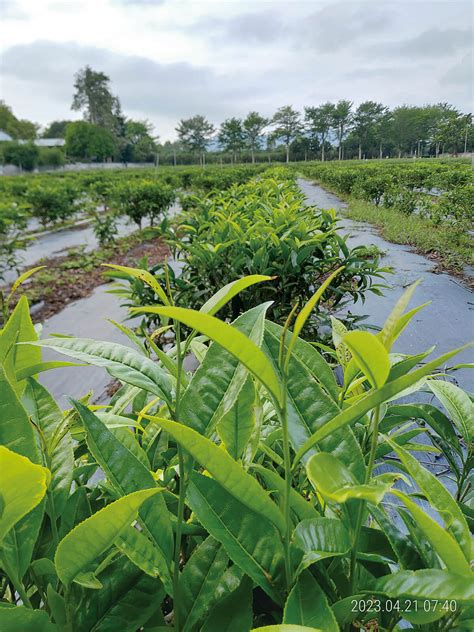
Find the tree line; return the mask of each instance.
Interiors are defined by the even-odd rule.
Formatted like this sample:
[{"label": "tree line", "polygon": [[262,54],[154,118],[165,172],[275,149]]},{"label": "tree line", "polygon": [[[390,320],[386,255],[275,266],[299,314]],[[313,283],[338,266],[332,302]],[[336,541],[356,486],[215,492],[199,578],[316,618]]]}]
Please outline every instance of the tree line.
[{"label": "tree line", "polygon": [[[109,76],[86,66],[76,73],[71,110],[82,112],[83,121],[54,121],[40,134],[44,138],[65,138],[65,150],[68,158],[87,161],[155,162],[188,164],[194,162],[242,161],[319,159],[372,158],[414,156],[437,156],[443,153],[456,154],[472,150],[474,143],[472,115],[463,113],[447,103],[419,106],[404,105],[391,109],[381,103],[369,100],[355,106],[349,99],[305,107],[301,113],[289,105],[280,107],[271,118],[252,110],[245,118],[232,117],[225,120],[217,127],[201,114],[180,120],[176,128],[177,141],[161,144],[150,122],[133,120],[123,113],[119,97],[112,93]],[[14,138],[35,139],[39,132],[39,126],[29,121],[16,119],[8,106],[0,102],[0,127]]]}]

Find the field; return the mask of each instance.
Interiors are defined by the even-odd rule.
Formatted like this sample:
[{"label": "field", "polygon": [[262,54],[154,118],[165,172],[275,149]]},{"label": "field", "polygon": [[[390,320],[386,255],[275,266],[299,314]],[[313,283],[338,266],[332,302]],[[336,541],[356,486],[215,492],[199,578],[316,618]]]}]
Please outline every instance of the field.
[{"label": "field", "polygon": [[[407,330],[415,337],[420,314],[437,306],[417,303],[418,281],[406,286],[379,329],[354,311],[370,297],[379,301],[397,270],[388,270],[377,247],[350,244],[335,210],[307,205],[296,177],[315,181],[348,201],[347,216],[377,224],[388,238],[437,256],[444,267],[460,270],[469,263],[473,200],[473,172],[466,162],[433,160],[420,161],[344,161],[296,163],[286,166],[180,167],[4,177],[0,179],[0,262],[3,327],[0,331],[0,464],[0,520],[1,614],[8,630],[59,632],[119,631],[182,632],[289,632],[355,630],[468,630],[473,623],[472,534],[474,519],[472,479],[474,415],[472,396],[455,383],[450,372],[473,366],[456,356],[470,347],[408,354],[398,347]],[[106,280],[121,313],[90,313],[90,336],[78,338],[67,329],[47,338],[34,323],[65,309],[78,310],[79,301]],[[43,377],[76,370],[80,364],[86,373],[98,367],[111,377],[107,395],[85,391],[62,406],[42,382]],[[94,340],[94,321],[109,318],[122,341]],[[33,248],[45,243],[43,260],[30,260]],[[55,240],[76,244],[58,252]],[[13,283],[14,269],[23,275]]]}]

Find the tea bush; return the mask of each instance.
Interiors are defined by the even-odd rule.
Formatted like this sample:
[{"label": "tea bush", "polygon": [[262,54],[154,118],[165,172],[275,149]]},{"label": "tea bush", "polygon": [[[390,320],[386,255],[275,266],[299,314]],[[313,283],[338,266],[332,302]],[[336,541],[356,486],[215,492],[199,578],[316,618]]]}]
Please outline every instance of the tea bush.
[{"label": "tea bush", "polygon": [[140,229],[144,219],[147,218],[152,226],[160,217],[164,217],[166,212],[173,203],[175,199],[175,191],[170,187],[158,181],[146,180],[139,180],[123,184],[116,189],[115,194],[119,210],[130,218]]},{"label": "tea bush", "polygon": [[[0,612],[3,630],[88,632],[158,630],[215,632],[226,629],[292,632],[373,629],[398,631],[410,625],[426,632],[469,629],[474,601],[471,539],[468,522],[472,517],[469,479],[473,454],[473,403],[468,395],[432,372],[446,364],[460,349],[430,360],[428,351],[414,357],[391,353],[392,344],[420,308],[405,311],[415,287],[409,287],[377,336],[363,331],[347,332],[334,320],[334,338],[343,380],[338,384],[332,369],[314,347],[298,337],[308,317],[329,286],[328,278],[284,329],[267,319],[268,302],[254,307],[229,324],[215,317],[242,290],[272,280],[261,276],[241,278],[222,289],[196,311],[174,306],[176,299],[140,270],[128,271],[152,284],[162,301],[141,310],[160,316],[162,327],[172,328],[175,340],[167,352],[155,345],[156,358],[128,331],[137,348],[66,336],[41,341],[29,318],[27,301],[22,297],[0,335],[0,461],[2,602]],[[92,406],[88,394],[63,412],[35,376],[62,363],[41,361],[42,349],[52,349],[80,361],[105,368],[122,385],[105,408]],[[421,432],[434,441],[423,450],[442,450],[456,474],[454,495],[412,455]],[[446,411],[409,399],[420,388],[428,389]],[[192,351],[201,364],[194,373],[186,372],[184,360]]]},{"label": "tea bush", "polygon": [[39,219],[43,226],[68,219],[78,210],[75,204],[78,191],[71,183],[54,182],[46,182],[44,183],[36,182],[28,188],[25,197],[31,208],[32,214]]},{"label": "tea bush", "polygon": [[365,248],[349,249],[337,229],[337,220],[334,213],[306,206],[302,192],[286,170],[284,179],[279,169],[243,185],[234,185],[225,191],[212,194],[205,197],[189,196],[184,203],[185,215],[178,223],[170,241],[175,257],[184,263],[181,274],[175,283],[180,303],[192,307],[197,307],[212,295],[215,287],[221,287],[231,282],[236,275],[263,274],[275,277],[275,283],[261,285],[251,291],[239,293],[226,308],[225,316],[235,318],[242,312],[261,302],[272,299],[271,316],[278,322],[284,322],[294,304],[298,301],[302,304],[312,295],[315,286],[342,264],[345,270],[333,281],[325,303],[332,308],[348,300],[361,300],[367,291],[380,292],[380,285],[376,282],[383,272],[378,266],[376,258],[367,258]]}]

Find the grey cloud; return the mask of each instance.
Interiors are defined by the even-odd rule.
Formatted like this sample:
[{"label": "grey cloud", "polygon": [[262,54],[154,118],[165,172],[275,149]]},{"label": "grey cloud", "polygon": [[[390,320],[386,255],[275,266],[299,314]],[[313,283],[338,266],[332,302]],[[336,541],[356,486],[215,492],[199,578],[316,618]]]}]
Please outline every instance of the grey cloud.
[{"label": "grey cloud", "polygon": [[69,107],[72,98],[74,73],[86,64],[111,76],[113,91],[119,95],[125,111],[141,112],[147,116],[163,116],[177,119],[201,111],[211,118],[226,116],[235,110],[235,103],[240,101],[239,107],[246,107],[249,83],[246,78],[240,79],[229,74],[221,76],[210,68],[183,63],[161,64],[143,57],[121,55],[102,49],[83,46],[73,43],[56,43],[48,41],[38,41],[28,45],[19,45],[6,50],[2,55],[3,75],[30,85],[33,94],[53,96]]},{"label": "grey cloud", "polygon": [[420,59],[425,58],[444,58],[452,55],[459,51],[467,48],[472,45],[472,29],[447,28],[447,29],[434,28],[425,31],[414,37],[383,43],[379,43],[366,48],[364,52],[367,57],[377,54],[387,57],[397,56],[412,59],[416,58]]},{"label": "grey cloud", "polygon": [[367,10],[367,3],[353,3],[345,2],[329,5],[305,19],[294,31],[293,37],[300,47],[310,46],[321,53],[333,53],[354,45],[387,28],[390,24],[391,12],[384,7],[380,7],[370,4],[370,10]]},{"label": "grey cloud", "polygon": [[225,19],[226,18],[207,17],[200,20],[191,27],[193,31],[199,30],[222,42],[228,42],[234,45],[236,42],[259,43],[267,43],[272,41],[277,37],[284,35],[285,28],[281,19],[276,15],[268,11],[257,13],[246,13]]},{"label": "grey cloud", "polygon": [[440,85],[465,86],[469,89],[469,86],[472,86],[473,69],[473,59],[472,54],[467,54],[444,75],[440,78]]}]

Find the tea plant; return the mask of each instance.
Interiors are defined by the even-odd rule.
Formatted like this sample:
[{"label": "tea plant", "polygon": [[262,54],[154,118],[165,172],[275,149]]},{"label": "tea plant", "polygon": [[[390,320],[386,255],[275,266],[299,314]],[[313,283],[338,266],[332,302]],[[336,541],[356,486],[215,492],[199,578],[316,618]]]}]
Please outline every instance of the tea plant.
[{"label": "tea plant", "polygon": [[[368,256],[365,248],[348,248],[343,237],[338,233],[337,220],[334,213],[306,206],[302,194],[290,173],[279,169],[243,185],[233,186],[223,192],[216,192],[205,197],[187,196],[184,201],[184,215],[178,219],[168,241],[172,247],[174,256],[182,265],[180,276],[174,280],[173,286],[177,292],[177,301],[189,307],[198,307],[213,294],[214,288],[228,284],[237,276],[262,273],[275,278],[273,284],[265,284],[236,295],[225,309],[223,316],[235,319],[241,312],[267,300],[273,301],[269,314],[278,322],[283,323],[296,302],[304,303],[313,294],[315,284],[320,283],[339,266],[344,265],[344,271],[334,279],[326,296],[324,309],[333,308],[349,300],[363,300],[366,292],[380,293],[381,285],[377,281],[385,270],[379,267],[377,257]],[[130,291],[124,293],[131,304],[141,305],[142,297],[133,281]],[[315,333],[317,323],[313,316],[306,326],[306,333]]]},{"label": "tea plant", "polygon": [[175,193],[173,189],[159,182],[148,180],[138,180],[138,181],[125,184],[120,187],[116,191],[116,197],[118,204],[119,210],[129,217],[140,229],[144,219],[147,218],[152,226],[159,218],[164,216],[166,212],[175,200]]},{"label": "tea plant", "polygon": [[100,246],[105,246],[114,242],[118,232],[117,219],[116,215],[112,213],[94,213],[93,228],[94,234]]},{"label": "tea plant", "polygon": [[[351,629],[401,630],[408,622],[421,631],[469,629],[474,600],[465,480],[454,498],[434,475],[413,457],[417,436],[426,429],[415,424],[422,417],[436,445],[446,442],[463,462],[472,455],[473,403],[467,394],[432,374],[460,350],[429,360],[430,351],[413,357],[390,353],[394,341],[421,307],[405,311],[415,287],[409,287],[377,335],[362,331],[347,332],[334,320],[336,349],[343,374],[342,385],[317,350],[299,337],[307,318],[342,270],[336,270],[301,309],[296,309],[283,327],[266,320],[268,302],[254,307],[229,324],[215,317],[241,291],[273,280],[263,275],[244,277],[222,288],[197,311],[175,306],[173,296],[142,270],[127,271],[151,285],[161,302],[139,310],[160,316],[162,327],[174,332],[174,342],[167,351],[152,343],[148,349],[124,327],[135,347],[68,337],[40,340],[29,318],[27,301],[22,297],[0,335],[0,390],[1,398],[0,441],[2,513],[0,517],[1,615],[3,629],[63,631],[149,630],[202,631],[263,629],[284,632]],[[88,395],[63,412],[35,376],[65,363],[41,361],[41,348],[53,349],[84,363],[101,366],[122,385],[105,408],[90,405]],[[428,386],[446,409],[443,421],[429,408],[405,402],[414,391]],[[201,362],[195,373],[185,371],[185,360],[190,352]],[[390,452],[397,458],[397,471],[382,471]],[[430,509],[429,515],[419,504],[420,497]]]}]

